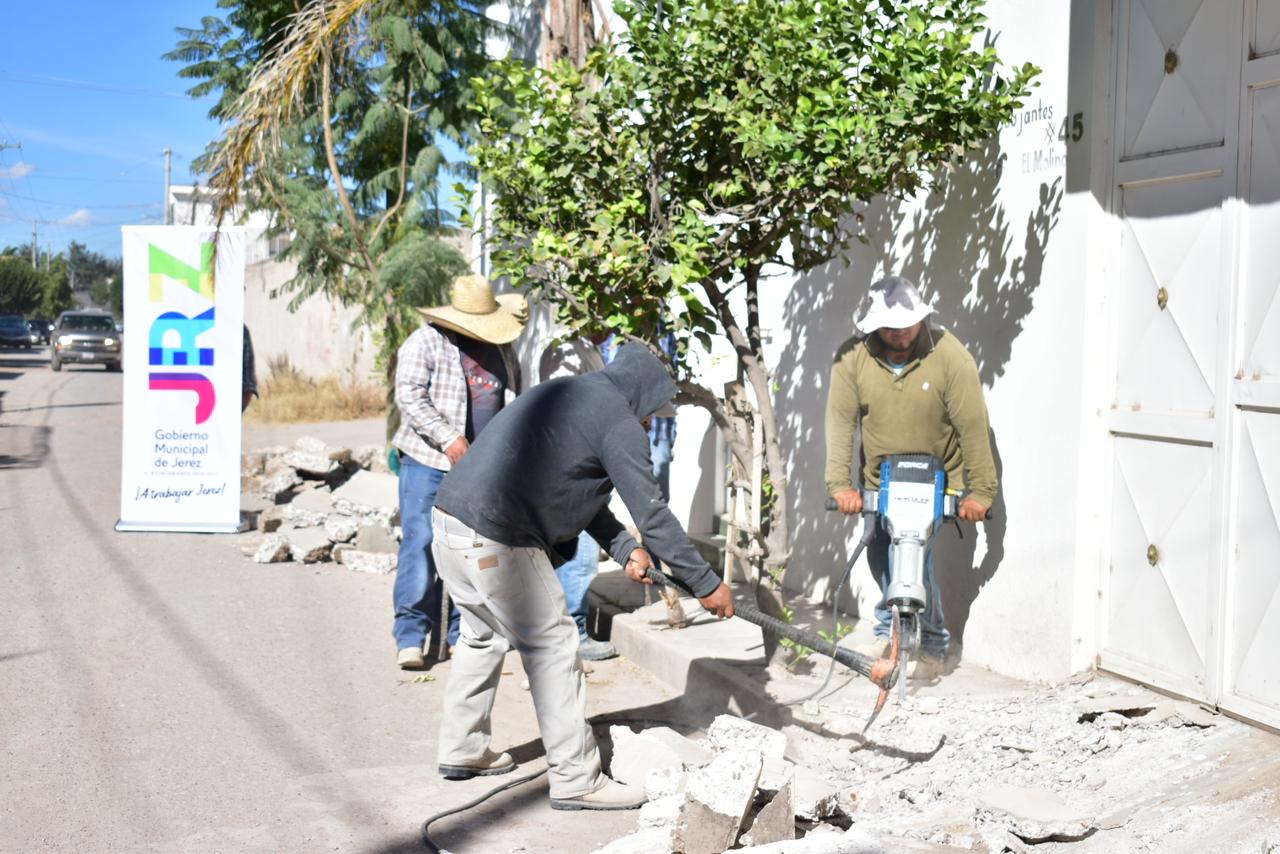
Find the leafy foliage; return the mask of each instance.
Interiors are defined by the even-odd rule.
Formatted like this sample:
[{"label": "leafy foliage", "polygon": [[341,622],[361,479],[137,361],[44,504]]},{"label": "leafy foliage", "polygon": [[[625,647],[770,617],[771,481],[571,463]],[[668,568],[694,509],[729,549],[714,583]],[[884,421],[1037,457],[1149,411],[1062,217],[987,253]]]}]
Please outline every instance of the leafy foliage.
[{"label": "leafy foliage", "polygon": [[464,167],[447,159],[446,150],[467,145],[474,122],[465,108],[471,92],[465,81],[485,67],[484,40],[491,28],[481,4],[467,0],[318,0],[303,6],[278,0],[219,0],[220,7],[232,10],[224,18],[206,17],[199,28],[179,29],[180,43],[166,58],[188,64],[178,73],[197,82],[191,95],[220,94],[211,114],[227,123],[225,133],[196,165],[210,173],[219,198],[220,217],[235,205],[244,187],[249,205],[276,214],[275,232],[291,235],[286,255],[297,260],[298,272],[285,288],[296,303],[318,292],[363,308],[367,323],[415,324],[406,312],[417,299],[439,294],[438,278],[464,263],[459,253],[437,242],[425,255],[438,264],[433,272],[410,264],[415,280],[382,272],[383,263],[394,260],[401,242],[422,249],[451,224],[438,202],[441,175],[462,173]]},{"label": "leafy foliage", "polygon": [[707,408],[725,433],[740,469],[749,471],[751,419],[763,426],[766,471],[775,499],[751,557],[778,567],[787,557],[786,484],[772,404],[773,388],[763,359],[757,305],[762,271],[776,266],[804,270],[840,255],[860,233],[859,206],[880,195],[908,197],[999,129],[1026,96],[1037,70],[1029,64],[1007,73],[984,35],[982,0],[840,0],[818,3],[807,0],[616,0],[615,9],[628,25],[619,43],[600,46],[578,68],[563,62],[543,70],[507,60],[474,84],[482,138],[470,151],[483,179],[493,190],[494,272],[559,304],[559,321],[586,333],[601,326],[650,341],[661,325],[675,333],[680,346],[710,349],[712,335],[724,335],[735,349],[752,395],[733,404],[688,376],[680,383],[688,399]]},{"label": "leafy foliage", "polygon": [[0,314],[17,314],[30,315],[40,305],[44,292],[44,278],[26,262],[15,257],[0,258]]}]

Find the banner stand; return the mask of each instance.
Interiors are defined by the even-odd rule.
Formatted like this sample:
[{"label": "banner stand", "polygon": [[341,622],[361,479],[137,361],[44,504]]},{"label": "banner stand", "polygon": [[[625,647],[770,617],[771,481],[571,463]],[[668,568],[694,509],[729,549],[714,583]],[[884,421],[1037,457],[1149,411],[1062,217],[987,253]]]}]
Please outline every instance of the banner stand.
[{"label": "banner stand", "polygon": [[243,342],[243,302],[246,232],[244,228],[213,229],[193,226],[128,226],[123,228],[123,281],[124,301],[121,508],[116,531],[165,531],[229,533],[240,530],[241,393]]}]

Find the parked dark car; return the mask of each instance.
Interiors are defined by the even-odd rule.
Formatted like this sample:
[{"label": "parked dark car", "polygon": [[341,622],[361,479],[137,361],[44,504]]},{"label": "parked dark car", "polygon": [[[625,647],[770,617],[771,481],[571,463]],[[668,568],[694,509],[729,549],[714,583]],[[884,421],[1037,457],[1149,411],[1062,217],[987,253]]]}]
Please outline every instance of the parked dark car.
[{"label": "parked dark car", "polygon": [[21,315],[0,315],[0,346],[9,347],[22,347],[28,349],[32,348],[32,333],[25,320]]},{"label": "parked dark car", "polygon": [[29,323],[40,336],[42,343],[47,344],[51,343],[51,335],[54,325],[53,321],[42,317],[39,317],[30,319]]},{"label": "parked dark car", "polygon": [[60,316],[53,332],[53,348],[50,359],[51,369],[59,372],[64,363],[104,364],[109,371],[119,371],[121,367],[121,341],[114,318],[109,312],[87,311],[66,311]]}]

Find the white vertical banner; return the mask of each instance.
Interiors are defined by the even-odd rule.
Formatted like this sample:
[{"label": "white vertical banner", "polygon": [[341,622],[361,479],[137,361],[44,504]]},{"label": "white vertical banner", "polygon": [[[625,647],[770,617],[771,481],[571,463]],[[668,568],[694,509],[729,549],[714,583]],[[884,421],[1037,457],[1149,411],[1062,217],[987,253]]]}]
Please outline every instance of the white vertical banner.
[{"label": "white vertical banner", "polygon": [[123,411],[120,531],[232,532],[239,526],[243,309],[246,236],[243,229],[231,228],[217,233],[206,227],[142,226],[123,228],[123,286],[125,331],[123,335]]}]

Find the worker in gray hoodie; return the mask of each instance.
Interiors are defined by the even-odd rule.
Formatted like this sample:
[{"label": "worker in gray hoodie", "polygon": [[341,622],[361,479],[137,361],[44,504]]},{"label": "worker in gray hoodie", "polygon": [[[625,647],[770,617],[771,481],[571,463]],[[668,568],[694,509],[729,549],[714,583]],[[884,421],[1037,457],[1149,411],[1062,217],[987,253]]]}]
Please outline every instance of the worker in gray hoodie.
[{"label": "worker in gray hoodie", "polygon": [[[578,653],[577,630],[552,567],[574,555],[579,531],[585,530],[638,582],[652,563],[651,552],[688,585],[708,611],[724,618],[734,614],[730,591],[700,556],[663,499],[650,462],[646,419],[673,399],[677,387],[662,362],[641,345],[626,345],[604,371],[542,383],[504,408],[441,485],[433,513],[435,562],[461,612],[461,632],[445,694],[440,739],[440,773],[449,780],[508,773],[516,767],[509,754],[492,752],[490,717],[508,644],[522,656],[548,761],[551,804],[556,809],[632,809],[644,803],[644,792],[604,776],[595,738],[586,720],[585,675]],[[645,541],[642,547],[607,508],[611,493],[616,488]]]}]

